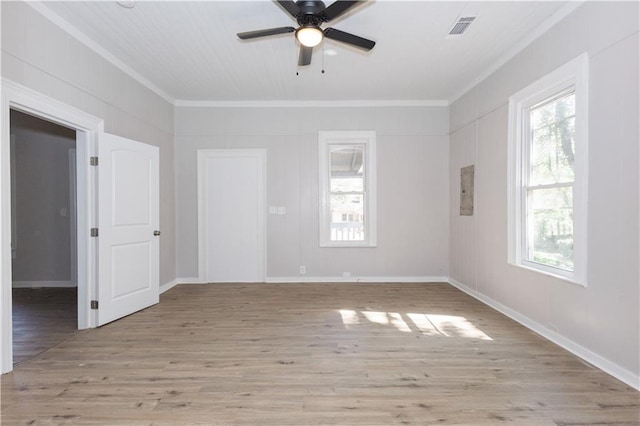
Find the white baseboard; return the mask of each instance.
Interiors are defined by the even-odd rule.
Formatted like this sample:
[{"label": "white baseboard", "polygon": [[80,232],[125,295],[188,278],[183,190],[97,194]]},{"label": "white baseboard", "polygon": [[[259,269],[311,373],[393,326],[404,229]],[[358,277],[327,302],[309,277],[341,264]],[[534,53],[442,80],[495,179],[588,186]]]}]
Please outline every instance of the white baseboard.
[{"label": "white baseboard", "polygon": [[70,288],[77,287],[76,283],[69,281],[12,281],[12,288]]},{"label": "white baseboard", "polygon": [[[341,282],[350,283],[358,283],[356,282],[368,283],[448,283],[448,277],[440,276],[416,276],[394,277],[362,277],[354,276],[350,277],[330,276],[316,277],[318,276],[289,276],[285,277],[266,277],[264,283],[337,283]],[[210,284],[195,277],[189,278],[177,278],[177,284]]]},{"label": "white baseboard", "polygon": [[177,278],[176,280],[178,284],[206,284],[206,282],[201,280],[199,277],[191,277],[187,278]]},{"label": "white baseboard", "polygon": [[369,276],[353,276],[349,277],[333,276],[314,277],[310,276],[295,276],[293,277],[267,277],[264,282],[271,283],[337,283],[341,282],[350,283],[429,283],[448,283],[448,277],[422,276],[387,277]]},{"label": "white baseboard", "polygon": [[469,287],[451,278],[447,278],[450,284],[503,314],[538,334],[586,361],[591,364],[637,390],[640,390],[640,376],[635,374],[563,336],[545,327],[539,323]]},{"label": "white baseboard", "polygon": [[165,292],[178,285],[178,280],[173,280],[169,282],[161,285],[160,285],[159,289],[159,293],[162,294]]}]

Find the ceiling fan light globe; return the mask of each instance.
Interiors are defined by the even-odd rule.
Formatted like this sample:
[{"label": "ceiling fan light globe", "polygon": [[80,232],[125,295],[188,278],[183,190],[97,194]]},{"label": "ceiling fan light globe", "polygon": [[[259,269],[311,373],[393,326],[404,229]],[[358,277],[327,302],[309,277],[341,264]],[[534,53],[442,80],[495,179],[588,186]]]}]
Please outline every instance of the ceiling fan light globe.
[{"label": "ceiling fan light globe", "polygon": [[296,30],[295,34],[296,38],[303,46],[310,47],[314,47],[318,45],[324,39],[324,35],[321,29],[317,26],[302,26]]}]

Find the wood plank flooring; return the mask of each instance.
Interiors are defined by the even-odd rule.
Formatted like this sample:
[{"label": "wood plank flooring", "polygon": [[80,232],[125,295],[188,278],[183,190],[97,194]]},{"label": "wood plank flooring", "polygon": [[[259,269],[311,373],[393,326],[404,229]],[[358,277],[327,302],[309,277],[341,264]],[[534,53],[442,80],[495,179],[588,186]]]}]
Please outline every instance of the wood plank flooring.
[{"label": "wood plank flooring", "polygon": [[13,337],[14,365],[33,357],[47,349],[77,334],[77,288],[17,288],[12,290],[13,304],[12,314],[13,322]]},{"label": "wood plank flooring", "polygon": [[17,366],[15,371],[2,377],[1,424],[154,425],[268,425],[515,424],[519,425],[640,424],[639,393],[447,284],[341,284],[227,284],[178,286],[161,296],[161,304],[98,329],[84,332]]}]

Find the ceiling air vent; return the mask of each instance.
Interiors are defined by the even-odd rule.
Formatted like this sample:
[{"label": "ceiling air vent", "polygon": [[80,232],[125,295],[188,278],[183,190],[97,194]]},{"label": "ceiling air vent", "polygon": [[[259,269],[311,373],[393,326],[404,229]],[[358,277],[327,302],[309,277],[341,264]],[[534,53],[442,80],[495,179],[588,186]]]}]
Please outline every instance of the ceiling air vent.
[{"label": "ceiling air vent", "polygon": [[476,16],[463,16],[458,18],[451,28],[448,34],[450,36],[461,36],[468,28],[474,20],[475,20]]}]

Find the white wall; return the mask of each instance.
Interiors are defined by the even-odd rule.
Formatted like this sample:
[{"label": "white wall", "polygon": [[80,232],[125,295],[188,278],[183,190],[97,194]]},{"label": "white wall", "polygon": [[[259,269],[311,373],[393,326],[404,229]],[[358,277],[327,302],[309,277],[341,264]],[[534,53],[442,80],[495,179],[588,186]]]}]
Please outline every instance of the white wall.
[{"label": "white wall", "polygon": [[[236,108],[178,107],[175,112],[176,146],[177,229],[178,277],[193,278],[198,276],[197,253],[198,242],[196,180],[196,151],[202,148],[265,148],[267,152],[267,205],[286,207],[287,215],[268,215],[267,232],[267,279],[300,280],[299,265],[306,265],[306,278],[341,279],[343,272],[350,272],[352,277],[404,278],[447,277],[448,271],[448,107]],[[318,241],[318,134],[319,130],[375,130],[377,134],[378,184],[378,248],[320,248]]]},{"label": "white wall", "polygon": [[175,280],[175,261],[174,170],[173,105],[132,78],[54,24],[26,3],[17,2],[1,2],[2,14],[2,76],[104,120],[105,131],[160,147],[160,221],[162,233],[160,252],[160,284]]},{"label": "white wall", "polygon": [[[639,216],[638,148],[639,144],[639,70],[638,3],[587,2],[461,98],[451,105],[450,188],[450,276],[467,290],[505,310],[605,369],[637,387],[640,371]],[[508,96],[582,53],[588,51],[590,72],[589,128],[588,287],[579,286],[507,264],[507,140]],[[475,216],[458,216],[460,167],[476,164]]]},{"label": "white wall", "polygon": [[[13,282],[27,282],[38,285],[54,282],[72,285],[71,260],[71,232],[69,150],[75,148],[75,131],[16,112],[11,112],[11,131],[15,136],[15,159],[16,215],[17,235],[12,236],[17,251],[12,261]],[[65,209],[66,214],[61,214],[61,209]]]}]

